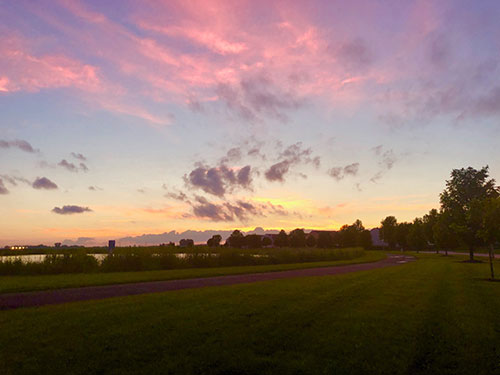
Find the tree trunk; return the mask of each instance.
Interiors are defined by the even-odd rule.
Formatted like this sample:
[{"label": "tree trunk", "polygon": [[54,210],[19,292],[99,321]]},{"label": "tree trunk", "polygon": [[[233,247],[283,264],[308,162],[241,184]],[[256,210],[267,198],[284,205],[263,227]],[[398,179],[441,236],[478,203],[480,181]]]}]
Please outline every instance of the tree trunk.
[{"label": "tree trunk", "polygon": [[445,248],[445,256],[448,256],[448,250],[449,249]]},{"label": "tree trunk", "polygon": [[493,260],[494,258],[494,245],[492,244],[490,244],[489,255],[490,268],[491,274],[491,279],[493,280],[495,279],[494,274]]},{"label": "tree trunk", "polygon": [[470,261],[473,262],[474,260],[474,249],[472,246],[470,247],[469,248]]}]

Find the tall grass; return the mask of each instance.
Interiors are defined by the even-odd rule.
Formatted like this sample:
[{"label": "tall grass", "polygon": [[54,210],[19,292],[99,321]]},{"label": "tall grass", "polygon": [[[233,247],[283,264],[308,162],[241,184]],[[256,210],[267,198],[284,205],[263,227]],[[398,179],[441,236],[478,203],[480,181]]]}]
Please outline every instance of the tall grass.
[{"label": "tall grass", "polygon": [[223,248],[193,247],[180,256],[168,248],[160,253],[157,248],[120,248],[113,254],[107,255],[100,263],[94,256],[84,253],[57,255],[53,254],[47,256],[43,262],[37,263],[25,263],[18,259],[0,262],[0,275],[35,275],[46,274],[136,271],[194,268],[280,264],[325,261],[346,260],[361,257],[365,252],[360,248],[332,249],[302,248],[245,249]]}]

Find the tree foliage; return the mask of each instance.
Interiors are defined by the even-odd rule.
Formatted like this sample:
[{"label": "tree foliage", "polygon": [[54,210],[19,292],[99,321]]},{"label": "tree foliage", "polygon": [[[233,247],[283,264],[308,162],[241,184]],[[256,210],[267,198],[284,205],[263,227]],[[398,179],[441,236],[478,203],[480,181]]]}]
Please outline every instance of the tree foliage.
[{"label": "tree foliage", "polygon": [[446,187],[440,196],[441,210],[451,217],[451,228],[456,235],[468,246],[470,255],[470,260],[473,261],[474,251],[475,247],[482,243],[482,239],[479,235],[479,231],[481,227],[481,214],[480,210],[476,209],[478,202],[485,199],[498,197],[499,192],[494,179],[489,179],[488,166],[486,166],[478,170],[471,167],[458,169],[454,169],[451,173],[451,179],[446,181]]},{"label": "tree foliage", "polygon": [[380,229],[379,234],[380,238],[388,244],[390,249],[395,249],[397,242],[397,219],[393,216],[388,216],[383,220],[382,220]]}]

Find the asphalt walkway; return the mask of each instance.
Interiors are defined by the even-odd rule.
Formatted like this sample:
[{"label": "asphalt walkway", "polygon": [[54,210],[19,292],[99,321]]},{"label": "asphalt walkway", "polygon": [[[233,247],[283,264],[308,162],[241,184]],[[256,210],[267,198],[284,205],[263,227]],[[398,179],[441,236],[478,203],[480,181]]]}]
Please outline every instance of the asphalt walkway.
[{"label": "asphalt walkway", "polygon": [[335,275],[368,270],[399,265],[415,260],[415,258],[407,255],[390,255],[385,259],[377,262],[337,266],[259,273],[232,275],[191,279],[145,282],[88,287],[71,288],[32,292],[0,294],[0,310],[59,304],[80,301],[104,299],[108,298],[135,295],[205,287],[241,284],[290,278]]}]

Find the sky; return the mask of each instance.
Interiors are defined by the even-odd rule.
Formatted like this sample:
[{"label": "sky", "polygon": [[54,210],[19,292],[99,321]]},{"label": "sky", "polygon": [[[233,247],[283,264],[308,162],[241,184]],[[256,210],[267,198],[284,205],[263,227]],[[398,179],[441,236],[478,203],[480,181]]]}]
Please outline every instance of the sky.
[{"label": "sky", "polygon": [[277,229],[335,229],[360,219],[367,228],[377,227],[382,219],[393,214],[400,221],[410,221],[439,206],[439,196],[453,168],[489,166],[490,176],[500,182],[500,2],[492,0],[386,1],[194,1],[0,0],[0,245],[51,243],[64,240],[103,243],[109,239],[184,230]]}]

